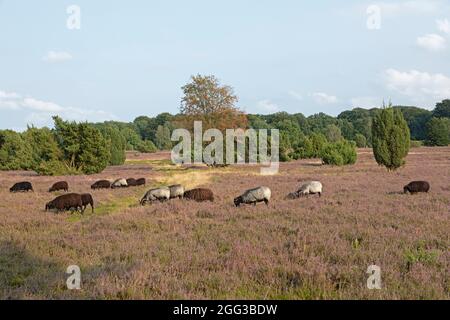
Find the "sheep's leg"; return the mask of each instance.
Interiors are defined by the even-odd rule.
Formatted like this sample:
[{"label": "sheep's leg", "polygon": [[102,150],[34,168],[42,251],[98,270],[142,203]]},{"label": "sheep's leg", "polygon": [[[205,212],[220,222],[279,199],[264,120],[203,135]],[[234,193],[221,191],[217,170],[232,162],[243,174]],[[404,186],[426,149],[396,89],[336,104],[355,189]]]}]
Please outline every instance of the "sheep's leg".
[{"label": "sheep's leg", "polygon": [[266,198],[264,201],[267,207],[268,205],[269,207],[269,202]]}]

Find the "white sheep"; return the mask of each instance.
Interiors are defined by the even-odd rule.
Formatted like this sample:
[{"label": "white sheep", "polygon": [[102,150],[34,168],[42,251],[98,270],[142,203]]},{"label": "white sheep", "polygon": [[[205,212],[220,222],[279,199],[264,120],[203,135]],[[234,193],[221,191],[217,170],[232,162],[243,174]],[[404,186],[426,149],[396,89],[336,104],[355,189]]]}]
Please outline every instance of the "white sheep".
[{"label": "white sheep", "polygon": [[182,199],[184,195],[185,189],[182,185],[172,185],[174,186],[169,186],[170,192],[170,199],[174,199],[177,198]]},{"label": "white sheep", "polygon": [[268,205],[270,201],[271,197],[271,190],[267,187],[262,186],[257,188],[246,191],[244,194],[234,199],[234,203],[236,207],[238,207],[242,204],[251,204],[256,205],[256,203],[261,202],[265,202],[266,205]]},{"label": "white sheep", "polygon": [[128,187],[128,185],[127,180],[122,178],[123,179],[117,179],[116,182],[115,180],[111,186],[112,189],[119,188],[124,188]]},{"label": "white sheep", "polygon": [[145,205],[147,202],[162,201],[160,202],[166,201],[170,199],[170,189],[166,187],[162,187],[164,188],[160,188],[149,190],[145,195],[140,202],[141,205]]}]

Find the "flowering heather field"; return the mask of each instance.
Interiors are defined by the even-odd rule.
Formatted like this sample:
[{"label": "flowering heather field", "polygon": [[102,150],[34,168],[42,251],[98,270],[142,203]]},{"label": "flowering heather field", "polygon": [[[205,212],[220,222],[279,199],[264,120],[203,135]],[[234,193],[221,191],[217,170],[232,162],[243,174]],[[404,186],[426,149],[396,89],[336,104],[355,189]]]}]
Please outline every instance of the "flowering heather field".
[{"label": "flowering heather field", "polygon": [[[360,150],[358,164],[344,168],[323,166],[318,161],[302,161],[282,164],[279,176],[261,177],[257,167],[234,167],[215,169],[199,167],[183,168],[170,165],[167,154],[147,156],[130,154],[126,165],[109,168],[100,175],[69,177],[39,177],[29,172],[0,172],[0,299],[15,299],[258,299],[449,299],[450,285],[449,273],[450,197],[450,148],[423,148],[412,150],[405,168],[391,174],[376,165],[370,150]],[[67,179],[73,192],[90,192],[89,186],[99,178],[114,179],[120,177],[146,177],[149,181],[147,187],[93,192],[97,207],[94,215],[88,209],[84,215],[46,213],[43,206],[55,196],[46,192],[53,182]],[[181,182],[189,187],[210,187],[216,194],[216,202],[200,204],[180,200],[144,207],[137,206],[139,199],[149,187]],[[273,199],[268,208],[263,204],[236,209],[232,199],[248,188],[265,185],[272,189]],[[324,196],[295,200],[284,200],[304,180],[321,180],[324,185]],[[82,291],[69,291],[66,287],[66,268],[70,265],[80,265],[82,273]],[[413,180],[428,180],[432,186],[431,193],[413,196],[400,194],[404,185]],[[367,267],[374,264],[380,266],[382,273],[382,290],[367,290]],[[9,194],[9,186],[21,180],[31,180],[36,192],[27,194]]]}]

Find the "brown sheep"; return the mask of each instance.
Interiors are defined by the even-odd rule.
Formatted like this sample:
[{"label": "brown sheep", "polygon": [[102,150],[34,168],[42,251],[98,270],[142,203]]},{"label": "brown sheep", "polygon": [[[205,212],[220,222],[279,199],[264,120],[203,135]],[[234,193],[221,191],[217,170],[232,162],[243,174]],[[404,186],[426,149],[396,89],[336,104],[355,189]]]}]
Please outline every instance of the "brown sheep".
[{"label": "brown sheep", "polygon": [[130,178],[126,180],[129,187],[133,187],[137,186],[137,182],[136,179],[132,178]]},{"label": "brown sheep", "polygon": [[409,193],[413,194],[418,193],[428,193],[430,189],[430,185],[428,182],[424,181],[413,181],[404,187],[404,194]]},{"label": "brown sheep", "polygon": [[91,189],[95,190],[100,189],[110,189],[111,187],[111,182],[106,180],[102,180],[95,182],[91,187]]},{"label": "brown sheep", "polygon": [[199,188],[197,189],[189,190],[184,193],[184,198],[188,200],[194,200],[192,201],[202,202],[209,201],[214,202],[214,195],[212,191],[209,189]]},{"label": "brown sheep", "polygon": [[49,189],[50,194],[52,192],[60,191],[63,190],[63,191],[68,192],[69,190],[69,186],[67,182],[65,181],[61,181],[56,183]]},{"label": "brown sheep", "polygon": [[136,186],[145,186],[146,184],[146,179],[144,178],[139,178],[141,179],[137,179],[136,182]]},{"label": "brown sheep", "polygon": [[55,209],[58,211],[66,211],[74,209],[77,210],[81,211],[81,213],[84,213],[83,207],[83,203],[81,195],[79,194],[71,193],[73,194],[68,194],[60,196],[51,201],[46,204],[45,210],[47,211]]},{"label": "brown sheep", "polygon": [[83,211],[88,207],[86,206],[90,205],[92,209],[92,213],[94,213],[94,202],[93,198],[91,194],[82,194],[81,197],[82,199]]}]

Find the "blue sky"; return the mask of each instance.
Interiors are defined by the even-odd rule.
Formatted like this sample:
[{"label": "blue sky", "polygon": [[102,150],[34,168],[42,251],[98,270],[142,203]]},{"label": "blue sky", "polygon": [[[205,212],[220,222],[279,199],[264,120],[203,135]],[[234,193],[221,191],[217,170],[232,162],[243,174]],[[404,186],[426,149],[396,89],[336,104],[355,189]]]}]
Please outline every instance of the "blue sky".
[{"label": "blue sky", "polygon": [[[188,1],[128,1],[42,0],[38,1],[0,0],[0,128],[24,129],[28,123],[40,126],[51,124],[51,115],[56,114],[68,119],[97,121],[110,120],[131,121],[139,115],[155,115],[162,112],[176,113],[180,104],[181,88],[193,74],[214,74],[225,84],[233,86],[239,98],[239,107],[250,113],[270,113],[278,111],[301,112],[308,115],[320,112],[336,115],[349,108],[379,106],[384,99],[392,99],[394,104],[416,105],[430,109],[439,101],[450,96],[450,2],[446,0],[340,1],[265,0],[227,1],[196,0]],[[66,11],[69,5],[77,5],[81,11],[80,30],[69,30],[66,24],[70,15]],[[370,30],[366,22],[375,15],[366,13],[369,5],[376,5],[380,13],[380,29]]]}]

